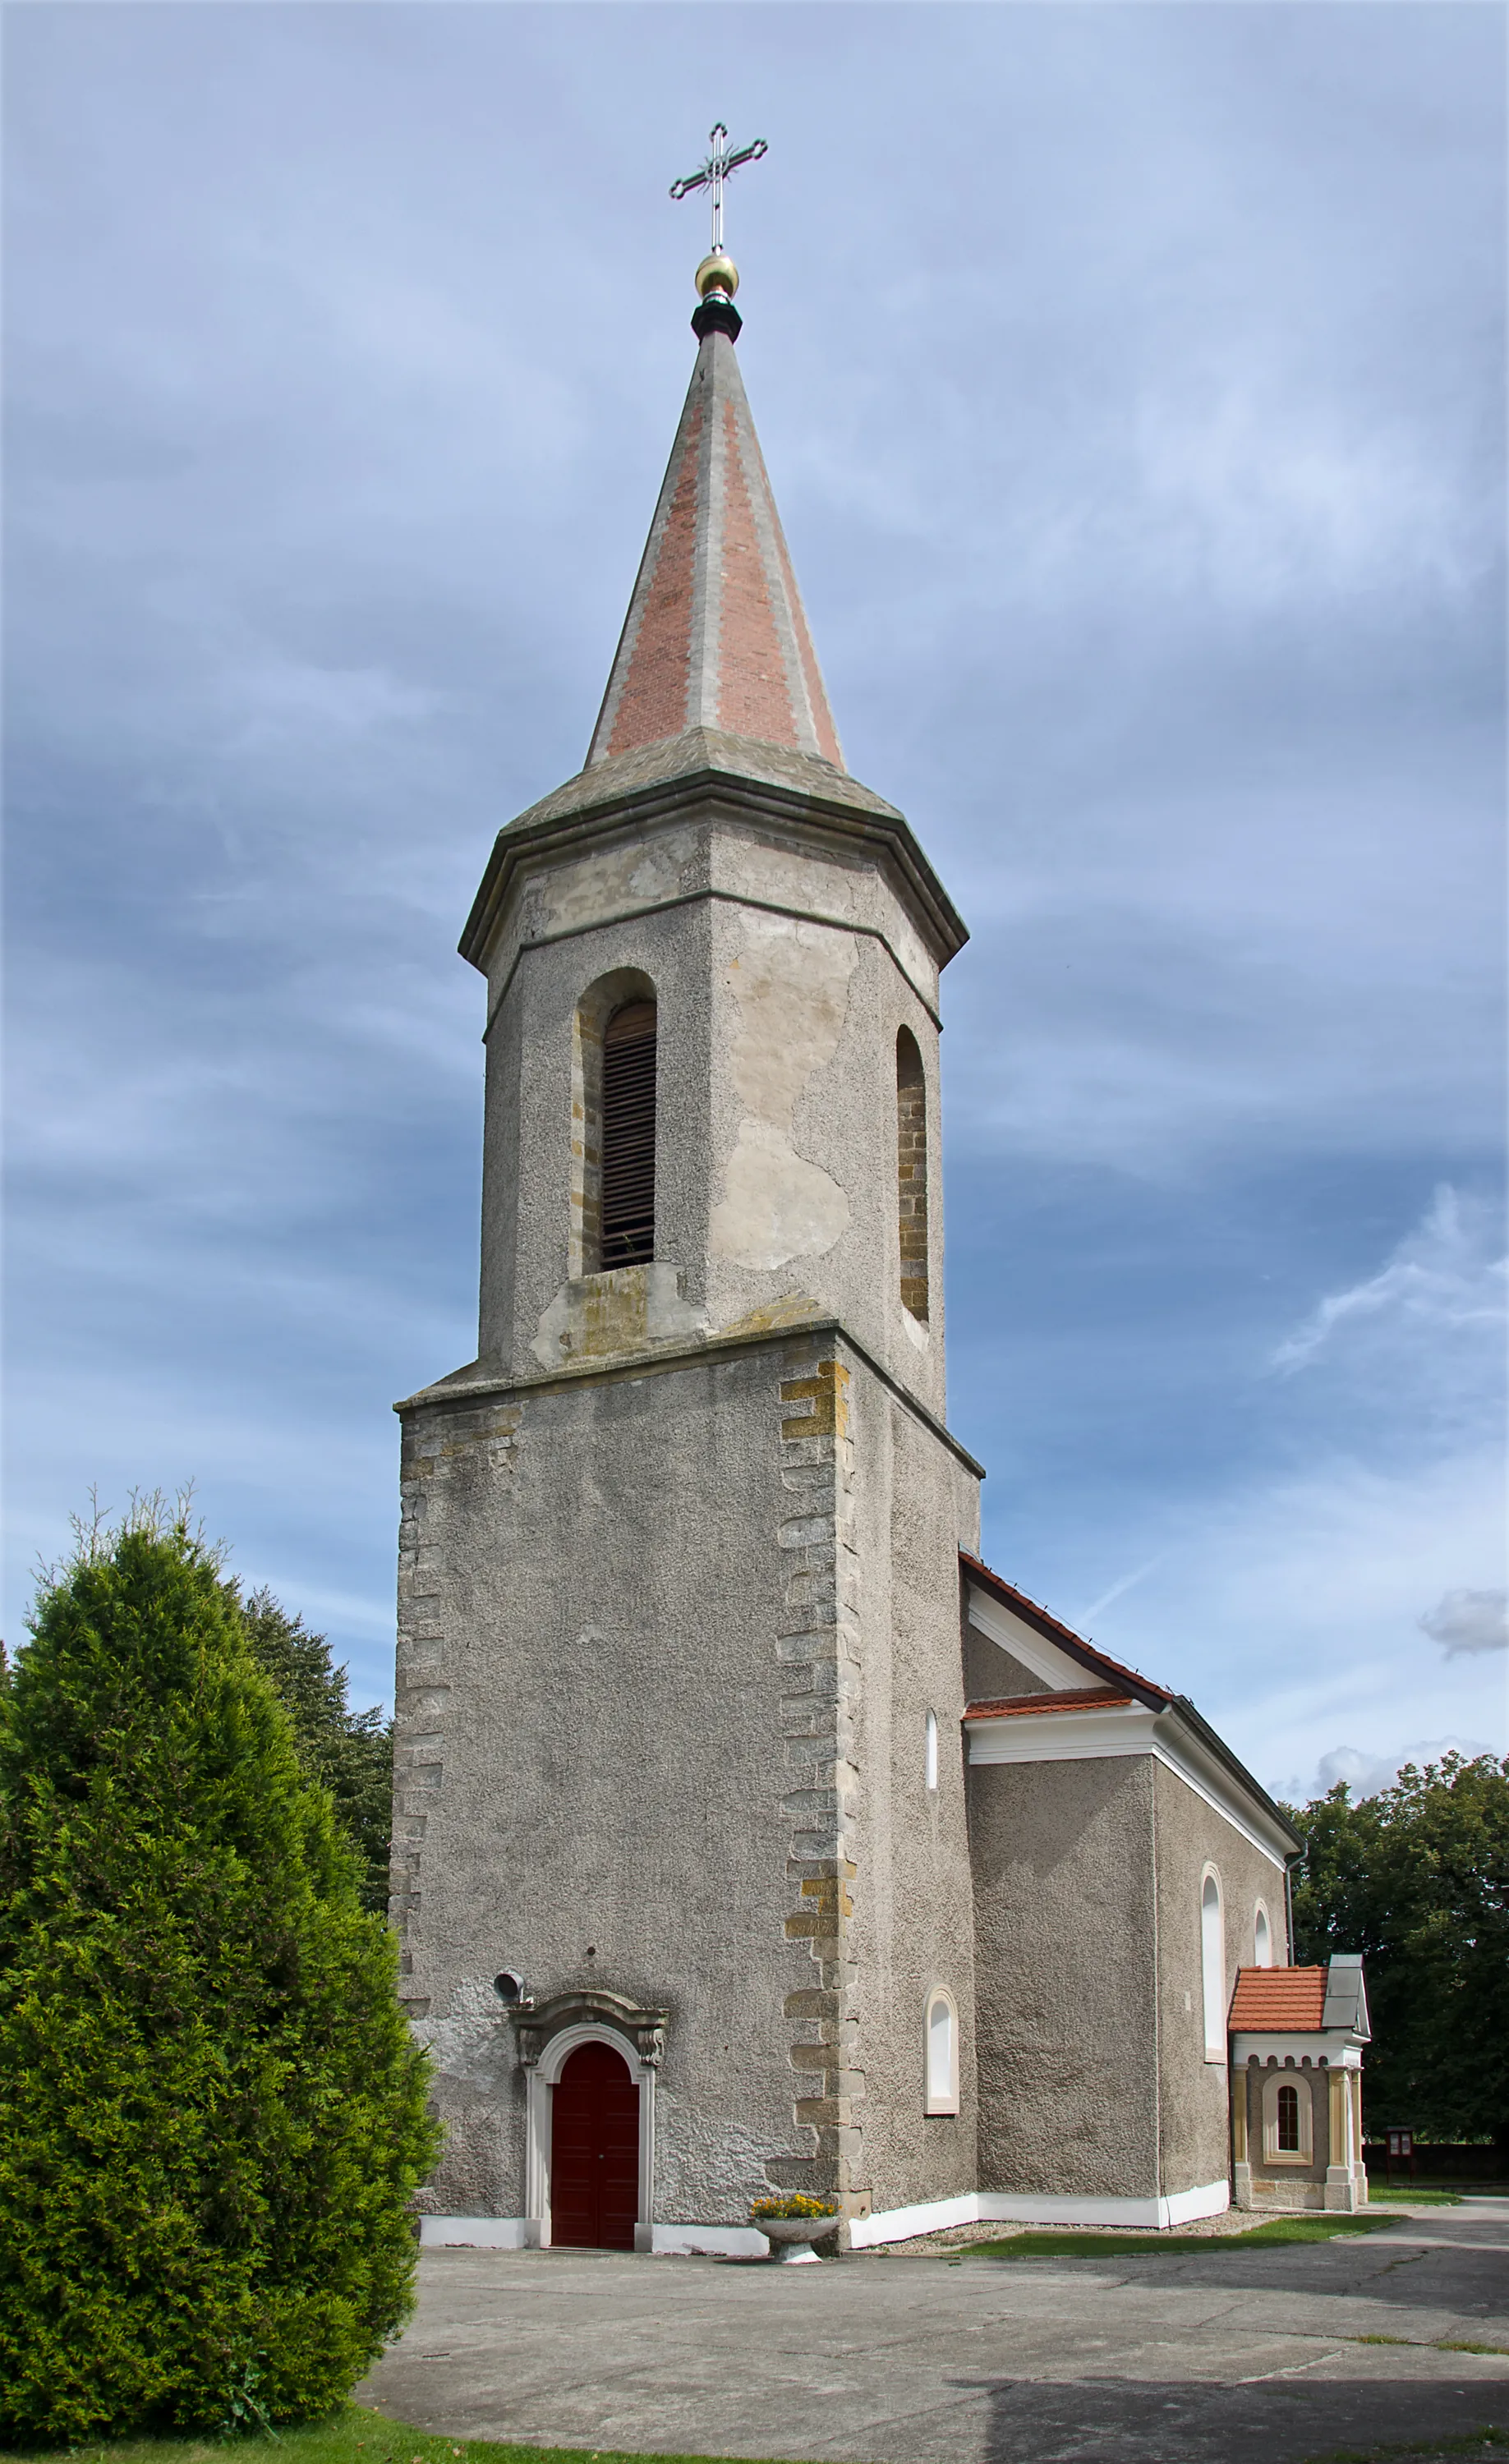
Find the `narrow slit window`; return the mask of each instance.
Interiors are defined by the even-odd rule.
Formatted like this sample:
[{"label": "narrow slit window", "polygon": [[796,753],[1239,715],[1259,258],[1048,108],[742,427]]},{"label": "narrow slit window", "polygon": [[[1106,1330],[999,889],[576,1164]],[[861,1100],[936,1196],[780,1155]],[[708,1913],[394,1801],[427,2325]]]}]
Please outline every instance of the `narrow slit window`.
[{"label": "narrow slit window", "polygon": [[1254,1926],[1254,1963],[1257,1967],[1266,1969],[1272,1965],[1272,1947],[1269,1923],[1266,1911],[1260,1904],[1255,1912]]},{"label": "narrow slit window", "polygon": [[903,1026],[897,1038],[898,1206],[901,1302],[915,1318],[926,1323],[929,1311],[926,1086],[921,1057],[915,1036]]},{"label": "narrow slit window", "polygon": [[1224,1930],[1220,1885],[1214,1873],[1208,1870],[1203,1881],[1200,1910],[1203,2014],[1206,2060],[1224,2061],[1227,2056]]},{"label": "narrow slit window", "polygon": [[930,1793],[937,1790],[939,1782],[938,1724],[936,1713],[930,1709],[926,1714],[924,1737],[924,1759],[925,1786]]},{"label": "narrow slit window", "polygon": [[1278,2089],[1276,2099],[1276,2143],[1279,2152],[1298,2154],[1300,2146],[1298,2091],[1294,2085],[1283,2085]]},{"label": "narrow slit window", "polygon": [[959,2109],[957,2018],[950,1996],[940,1991],[930,1997],[926,2013],[925,2047],[926,2091],[924,2108],[927,2115],[954,2115]]},{"label": "narrow slit window", "polygon": [[608,1024],[603,1042],[601,1128],[601,1261],[604,1270],[652,1261],[655,1251],[656,1004],[640,999],[618,1010]]}]

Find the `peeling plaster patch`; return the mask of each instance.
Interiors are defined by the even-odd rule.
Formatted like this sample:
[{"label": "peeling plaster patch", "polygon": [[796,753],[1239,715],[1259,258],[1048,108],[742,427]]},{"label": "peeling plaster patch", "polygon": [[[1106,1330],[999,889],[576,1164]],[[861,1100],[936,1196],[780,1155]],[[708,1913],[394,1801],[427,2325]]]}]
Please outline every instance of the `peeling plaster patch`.
[{"label": "peeling plaster patch", "polygon": [[764,1121],[744,1120],[724,1175],[724,1196],[711,1218],[712,1251],[747,1268],[768,1270],[831,1248],[847,1227],[851,1212],[845,1192],[828,1173],[797,1156],[786,1133]]},{"label": "peeling plaster patch", "polygon": [[647,1265],[617,1268],[565,1284],[543,1313],[531,1350],[545,1370],[564,1367],[579,1359],[604,1359],[632,1353],[658,1343],[674,1342],[705,1331],[706,1315],[683,1298],[681,1271],[664,1260]]},{"label": "peeling plaster patch", "polygon": [[741,1018],[731,1053],[733,1083],[745,1112],[725,1169],[723,1193],[710,1220],[712,1252],[746,1268],[766,1271],[832,1247],[850,1222],[849,1200],[836,1178],[797,1155],[790,1139],[797,1105],[812,1078],[832,1060],[842,1038],[856,951],[852,934],[785,918],[746,912],[742,920],[743,943],[724,979]]},{"label": "peeling plaster patch", "polygon": [[663,2075],[657,2086],[656,2208],[662,2221],[689,2217],[704,2222],[747,2224],[750,2201],[770,2193],[771,2177],[766,2167],[772,2158],[798,2159],[808,2153],[794,2129],[788,2146],[775,2145],[723,2115],[707,2112],[690,2100],[682,2101]]},{"label": "peeling plaster patch", "polygon": [[560,932],[617,917],[636,905],[648,905],[679,895],[685,887],[684,869],[695,857],[698,844],[693,831],[669,831],[648,846],[641,839],[603,850],[553,873],[544,906],[544,931]]},{"label": "peeling plaster patch", "polygon": [[456,1985],[447,2015],[415,2026],[414,2035],[429,2048],[440,2072],[472,2087],[496,2092],[515,2066],[514,2040],[490,1980],[473,1978]]},{"label": "peeling plaster patch", "polygon": [[742,1314],[720,1329],[721,1334],[725,1337],[768,1331],[808,1323],[823,1314],[822,1305],[809,1294],[789,1294]]}]

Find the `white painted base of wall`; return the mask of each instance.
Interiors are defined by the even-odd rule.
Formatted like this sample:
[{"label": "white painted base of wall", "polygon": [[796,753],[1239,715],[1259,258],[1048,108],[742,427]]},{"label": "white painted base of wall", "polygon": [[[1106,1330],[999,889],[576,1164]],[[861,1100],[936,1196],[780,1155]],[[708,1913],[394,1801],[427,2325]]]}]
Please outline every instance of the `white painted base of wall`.
[{"label": "white painted base of wall", "polygon": [[851,2246],[862,2249],[974,2223],[1006,2222],[1134,2227],[1165,2230],[1201,2217],[1224,2212],[1230,2205],[1230,2185],[1223,2180],[1167,2196],[1146,2199],[1083,2196],[1036,2196],[978,2192],[877,2213],[852,2223]]},{"label": "white painted base of wall", "polygon": [[[1024,2196],[988,2192],[969,2192],[854,2219],[850,2232],[851,2247],[860,2249],[913,2238],[962,2225],[1000,2222],[1136,2227],[1167,2230],[1198,2218],[1224,2212],[1232,2202],[1225,2179],[1165,2197],[1141,2199],[1087,2196]],[[766,2237],[754,2228],[655,2223],[649,2231],[652,2255],[765,2258],[771,2249]],[[517,2250],[538,2246],[540,2225],[528,2218],[424,2216],[420,2220],[421,2247],[455,2246]]]},{"label": "white painted base of wall", "polygon": [[704,2227],[689,2224],[661,2225],[653,2225],[653,2253],[657,2255],[701,2255],[762,2259],[770,2255],[770,2245],[766,2235],[751,2227]]},{"label": "white painted base of wall", "polygon": [[934,2233],[957,2225],[972,2224],[981,2220],[980,2193],[970,2192],[944,2199],[876,2213],[851,2221],[851,2247],[860,2249]]},{"label": "white painted base of wall", "polygon": [[425,2214],[420,2219],[420,2247],[455,2246],[518,2250],[538,2244],[539,2227],[527,2218],[444,2216]]},{"label": "white painted base of wall", "polygon": [[[754,2229],[657,2223],[650,2228],[636,2227],[636,2250],[656,2255],[700,2255],[765,2259],[771,2249],[766,2236]],[[464,2247],[516,2250],[540,2247],[541,2229],[538,2220],[515,2217],[425,2215],[420,2218],[420,2247]]]}]

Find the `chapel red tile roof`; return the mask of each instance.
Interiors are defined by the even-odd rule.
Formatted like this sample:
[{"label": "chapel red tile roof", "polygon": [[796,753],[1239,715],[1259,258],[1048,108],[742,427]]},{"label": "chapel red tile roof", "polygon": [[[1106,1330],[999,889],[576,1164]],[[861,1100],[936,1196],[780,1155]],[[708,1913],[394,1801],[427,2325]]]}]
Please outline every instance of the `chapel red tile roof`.
[{"label": "chapel red tile roof", "polygon": [[1239,1968],[1228,2024],[1233,2033],[1276,2033],[1319,2032],[1322,2029],[1327,1975],[1325,1967]]},{"label": "chapel red tile roof", "polygon": [[729,332],[718,325],[705,330],[586,766],[696,730],[713,730],[818,758],[843,772],[843,759]]},{"label": "chapel red tile roof", "polygon": [[1100,1686],[1087,1688],[1039,1692],[1029,1696],[972,1702],[965,1706],[964,1716],[966,1721],[1029,1715],[1070,1709],[1129,1707],[1133,1699],[1128,1693],[1119,1693]]}]

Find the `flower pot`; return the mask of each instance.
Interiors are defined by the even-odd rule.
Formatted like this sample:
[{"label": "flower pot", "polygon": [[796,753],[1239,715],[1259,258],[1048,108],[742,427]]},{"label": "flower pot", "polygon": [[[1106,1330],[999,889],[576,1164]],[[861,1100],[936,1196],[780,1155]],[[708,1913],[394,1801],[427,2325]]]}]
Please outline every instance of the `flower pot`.
[{"label": "flower pot", "polygon": [[810,2246],[813,2240],[824,2237],[836,2230],[839,2219],[836,2215],[810,2217],[754,2217],[755,2229],[766,2234],[772,2246],[772,2255],[783,2263],[818,2263],[818,2254]]}]

